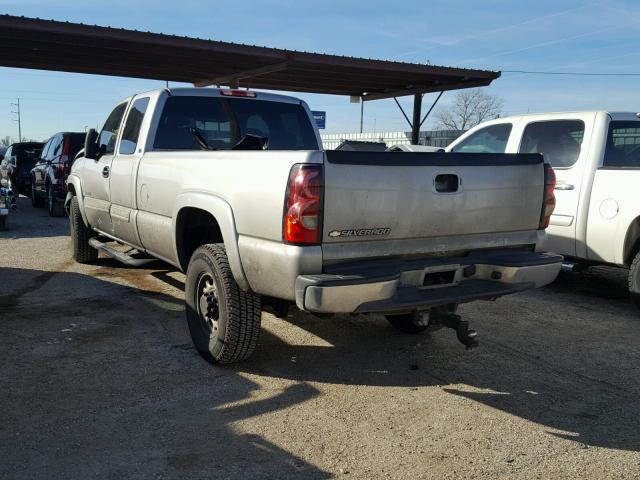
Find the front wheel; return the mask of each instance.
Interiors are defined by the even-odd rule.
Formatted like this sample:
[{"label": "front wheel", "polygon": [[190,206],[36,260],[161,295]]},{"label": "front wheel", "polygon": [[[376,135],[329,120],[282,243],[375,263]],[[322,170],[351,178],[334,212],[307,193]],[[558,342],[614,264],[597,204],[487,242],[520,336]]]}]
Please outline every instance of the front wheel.
[{"label": "front wheel", "polygon": [[640,308],[640,252],[638,252],[634,258],[631,264],[628,277],[628,286],[632,301],[633,301],[638,308]]},{"label": "front wheel", "polygon": [[261,315],[261,298],[250,292],[243,291],[236,283],[230,268],[224,244],[207,244],[198,248],[192,256],[187,269],[185,287],[186,318],[193,342],[200,355],[211,363],[227,364],[241,361],[249,357],[257,345],[260,331]]},{"label": "front wheel", "polygon": [[97,236],[92,230],[85,225],[81,215],[77,197],[73,196],[71,200],[69,216],[70,224],[70,230],[72,254],[75,261],[79,263],[93,263],[98,257],[98,251],[89,245],[89,239]]},{"label": "front wheel", "polygon": [[52,186],[48,184],[47,189],[47,204],[49,216],[54,217],[60,217],[64,215],[64,206],[61,202],[56,200],[53,190]]},{"label": "front wheel", "polygon": [[43,199],[38,196],[37,193],[35,185],[35,181],[32,180],[31,189],[31,198],[32,206],[35,208],[40,208],[44,206],[44,202]]}]

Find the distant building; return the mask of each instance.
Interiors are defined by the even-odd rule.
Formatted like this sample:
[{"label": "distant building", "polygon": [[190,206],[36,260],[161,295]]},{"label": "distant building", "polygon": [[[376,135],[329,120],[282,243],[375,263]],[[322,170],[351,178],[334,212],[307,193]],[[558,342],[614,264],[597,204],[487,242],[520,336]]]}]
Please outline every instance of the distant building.
[{"label": "distant building", "polygon": [[[371,142],[380,143],[384,143],[388,146],[403,144],[410,144],[411,132],[384,132],[366,133],[349,133],[327,134],[321,134],[322,141],[325,149],[336,149],[339,145],[345,141]],[[457,138],[464,133],[464,131],[452,130],[437,130],[433,131],[420,131],[419,144],[444,148]]]}]

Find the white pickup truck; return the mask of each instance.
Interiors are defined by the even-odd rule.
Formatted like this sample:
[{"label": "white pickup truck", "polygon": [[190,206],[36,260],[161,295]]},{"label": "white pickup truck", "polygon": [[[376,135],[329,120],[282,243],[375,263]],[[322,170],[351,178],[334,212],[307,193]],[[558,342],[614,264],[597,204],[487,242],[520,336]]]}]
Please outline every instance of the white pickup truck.
[{"label": "white pickup truck", "polygon": [[461,155],[434,153],[324,151],[308,106],[296,98],[243,90],[189,88],[159,90],[131,96],[115,107],[99,134],[91,130],[69,176],[66,206],[70,216],[73,257],[80,262],[92,262],[101,250],[129,264],[137,263],[136,255],[124,254],[107,243],[115,241],[167,262],[186,272],[185,295],[187,322],[197,350],[210,362],[229,363],[248,357],[259,336],[262,304],[271,306],[283,316],[290,304],[319,315],[335,313],[383,313],[397,329],[412,333],[444,326],[455,328],[458,337],[468,348],[476,345],[475,334],[455,312],[457,303],[494,298],[553,282],[561,267],[562,257],[540,251],[553,205],[553,172],[538,154],[506,155]]},{"label": "white pickup truck", "polygon": [[606,264],[629,268],[628,286],[633,300],[640,307],[640,176],[640,114],[635,113],[596,111],[584,111],[525,115],[502,118],[478,125],[447,147],[448,152],[501,153],[541,153],[554,168],[557,179],[555,194],[557,205],[551,216],[546,247],[567,257],[569,268],[601,264]]}]

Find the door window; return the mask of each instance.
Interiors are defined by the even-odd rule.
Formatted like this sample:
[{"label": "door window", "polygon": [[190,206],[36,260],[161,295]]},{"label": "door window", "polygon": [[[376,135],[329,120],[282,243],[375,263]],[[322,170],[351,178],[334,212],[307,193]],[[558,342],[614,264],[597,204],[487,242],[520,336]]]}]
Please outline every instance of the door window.
[{"label": "door window", "polygon": [[585,126],[584,122],[580,120],[553,120],[528,123],[524,131],[519,151],[523,153],[539,153],[543,155],[545,162],[549,163],[555,168],[569,168],[575,164],[579,157],[584,134]]},{"label": "door window", "polygon": [[48,155],[53,142],[54,138],[52,138],[48,140],[43,149],[41,155],[40,159],[44,160],[46,159]]},{"label": "door window", "polygon": [[612,121],[609,126],[603,166],[614,168],[640,168],[640,122],[636,121]]},{"label": "door window", "polygon": [[452,152],[465,153],[505,153],[507,144],[512,127],[510,123],[503,123],[489,126],[480,129],[452,148]]},{"label": "door window", "polygon": [[119,105],[112,111],[104,125],[99,137],[98,143],[102,150],[102,153],[106,155],[112,155],[114,152],[119,129],[121,124],[125,109],[127,104],[123,103]]},{"label": "door window", "polygon": [[149,103],[149,98],[147,97],[135,100],[129,112],[123,131],[122,138],[120,142],[119,151],[120,154],[131,154],[135,153],[142,122]]},{"label": "door window", "polygon": [[63,141],[62,143],[62,135],[57,135],[54,139],[50,151],[50,160],[56,160],[61,154]]}]

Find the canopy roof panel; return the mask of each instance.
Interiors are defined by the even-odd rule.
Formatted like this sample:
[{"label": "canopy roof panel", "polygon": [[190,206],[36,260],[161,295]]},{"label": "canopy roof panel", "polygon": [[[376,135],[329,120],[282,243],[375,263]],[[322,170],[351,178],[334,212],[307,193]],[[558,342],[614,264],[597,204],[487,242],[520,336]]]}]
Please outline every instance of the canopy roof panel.
[{"label": "canopy roof panel", "polygon": [[191,83],[197,86],[219,85],[299,92],[360,96],[367,100],[422,93],[485,86],[500,76],[499,72],[446,67],[295,51],[132,30],[5,15],[0,15],[0,66],[130,77]]}]

